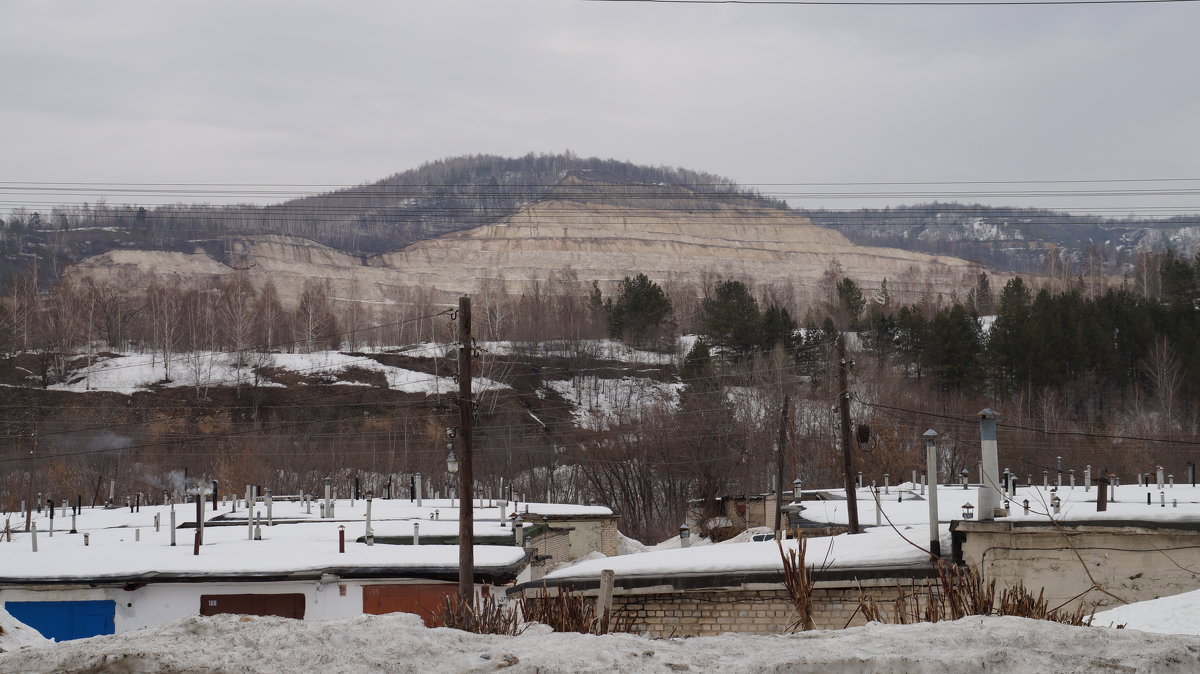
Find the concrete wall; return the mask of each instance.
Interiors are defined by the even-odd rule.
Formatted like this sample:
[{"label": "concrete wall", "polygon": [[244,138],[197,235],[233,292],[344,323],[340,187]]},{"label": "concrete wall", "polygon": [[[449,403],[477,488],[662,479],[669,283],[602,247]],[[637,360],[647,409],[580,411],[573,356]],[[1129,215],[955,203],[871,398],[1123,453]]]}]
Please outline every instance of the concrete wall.
[{"label": "concrete wall", "polygon": [[[1131,523],[1054,525],[1005,522],[955,522],[953,529],[961,542],[961,560],[981,570],[987,579],[996,579],[998,587],[1011,586],[1021,582],[1035,593],[1044,588],[1051,607],[1070,601],[1069,606],[1109,606],[1151,599],[1200,589],[1200,532],[1186,527]],[[1090,588],[1093,580],[1115,597]]]},{"label": "concrete wall", "polygon": [[200,611],[200,595],[205,594],[281,593],[302,593],[306,597],[305,620],[324,620],[363,615],[363,585],[414,583],[428,583],[437,581],[417,580],[407,581],[374,579],[346,580],[330,583],[312,581],[217,583],[174,583],[152,584],[129,590],[121,586],[95,587],[83,586],[43,586],[0,589],[0,603],[8,601],[49,601],[114,600],[116,604],[115,631],[121,633],[197,615]]},{"label": "concrete wall", "polygon": [[549,526],[557,528],[571,528],[569,537],[570,549],[567,559],[575,560],[595,551],[599,551],[608,556],[615,556],[617,552],[617,532],[616,517],[611,517],[580,519],[573,519],[558,517],[552,517],[548,519]]}]

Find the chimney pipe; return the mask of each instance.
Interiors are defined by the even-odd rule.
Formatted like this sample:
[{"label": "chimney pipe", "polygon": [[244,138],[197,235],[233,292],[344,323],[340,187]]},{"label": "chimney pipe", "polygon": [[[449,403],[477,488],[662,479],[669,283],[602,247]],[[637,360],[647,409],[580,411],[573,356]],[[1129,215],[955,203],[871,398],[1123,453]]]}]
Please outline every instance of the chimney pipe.
[{"label": "chimney pipe", "polygon": [[941,557],[938,508],[937,503],[937,460],[935,442],[937,433],[930,428],[923,435],[926,447],[927,472],[929,485],[929,494],[928,498],[929,514],[930,553],[935,557]]},{"label": "chimney pipe", "polygon": [[994,519],[996,511],[1000,508],[1002,497],[999,491],[999,471],[996,427],[999,414],[990,408],[985,408],[979,412],[980,420],[982,474],[983,476],[979,497],[978,519],[982,521],[989,521]]}]

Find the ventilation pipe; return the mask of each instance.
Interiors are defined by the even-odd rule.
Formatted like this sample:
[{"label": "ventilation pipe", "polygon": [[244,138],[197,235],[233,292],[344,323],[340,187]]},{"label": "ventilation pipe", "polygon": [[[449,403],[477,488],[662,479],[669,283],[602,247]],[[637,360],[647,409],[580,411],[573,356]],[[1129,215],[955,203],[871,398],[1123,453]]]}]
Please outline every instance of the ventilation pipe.
[{"label": "ventilation pipe", "polygon": [[930,553],[935,557],[941,557],[938,510],[937,503],[937,459],[935,441],[937,433],[930,428],[923,435],[926,447],[927,472],[929,485],[928,505],[929,511]]},{"label": "ventilation pipe", "polygon": [[1001,504],[1002,496],[999,490],[999,470],[996,428],[998,413],[988,407],[980,411],[981,455],[982,466],[981,470],[983,477],[979,497],[978,520],[987,521],[993,520]]}]

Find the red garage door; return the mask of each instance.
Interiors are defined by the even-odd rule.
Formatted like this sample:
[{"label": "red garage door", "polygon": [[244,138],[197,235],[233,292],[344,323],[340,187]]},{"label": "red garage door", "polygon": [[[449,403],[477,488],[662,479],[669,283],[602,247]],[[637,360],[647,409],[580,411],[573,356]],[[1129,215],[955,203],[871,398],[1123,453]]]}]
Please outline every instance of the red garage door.
[{"label": "red garage door", "polygon": [[442,625],[434,617],[444,604],[445,598],[456,593],[458,585],[450,583],[443,584],[420,584],[368,585],[363,587],[363,612],[369,614],[382,614],[396,612],[404,612],[417,614],[422,618],[427,626],[434,627]]},{"label": "red garage door", "polygon": [[303,619],[305,612],[305,596],[300,593],[290,593],[286,594],[213,594],[201,595],[200,615],[205,616],[221,614],[240,614],[264,616],[276,616],[288,618]]}]

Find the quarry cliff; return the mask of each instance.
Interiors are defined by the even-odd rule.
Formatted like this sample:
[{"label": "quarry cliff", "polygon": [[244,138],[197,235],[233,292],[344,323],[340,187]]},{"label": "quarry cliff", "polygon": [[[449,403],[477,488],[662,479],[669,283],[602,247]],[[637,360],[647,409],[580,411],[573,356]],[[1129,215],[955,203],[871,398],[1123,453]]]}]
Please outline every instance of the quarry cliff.
[{"label": "quarry cliff", "polygon": [[800,293],[813,292],[832,264],[870,289],[886,279],[892,292],[950,289],[977,267],[966,260],[889,248],[855,245],[835,230],[814,225],[808,219],[785,210],[726,204],[692,212],[548,199],[523,208],[497,222],[445,234],[374,256],[352,255],[301,237],[278,235],[238,236],[224,241],[224,260],[200,247],[191,252],[116,249],[81,261],[69,273],[99,279],[151,274],[181,282],[212,280],[243,268],[257,284],[272,279],[285,303],[295,303],[306,279],[326,281],[331,298],[374,303],[398,301],[413,292],[430,293],[434,302],[487,288],[520,295],[532,282],[569,269],[582,282],[597,281],[606,290],[625,277],[643,272],[655,281],[702,284],[715,278],[745,279],[759,286],[788,287]]}]

